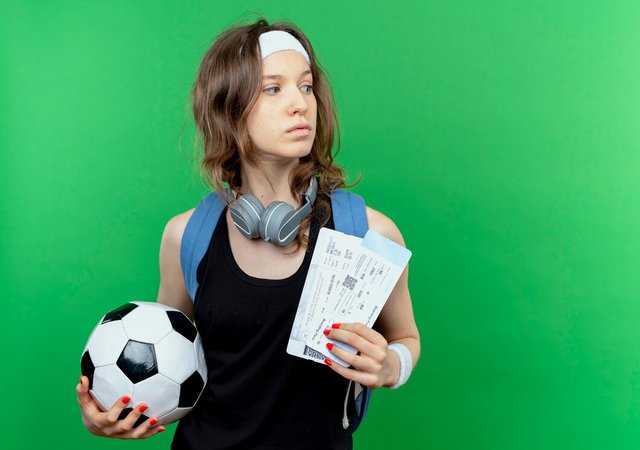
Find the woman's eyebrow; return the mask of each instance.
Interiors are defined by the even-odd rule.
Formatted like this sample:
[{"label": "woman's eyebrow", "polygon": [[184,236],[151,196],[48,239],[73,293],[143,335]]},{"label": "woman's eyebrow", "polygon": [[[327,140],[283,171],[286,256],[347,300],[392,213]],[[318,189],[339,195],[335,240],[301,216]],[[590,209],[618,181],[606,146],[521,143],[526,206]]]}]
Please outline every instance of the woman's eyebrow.
[{"label": "woman's eyebrow", "polygon": [[[275,79],[279,80],[285,78],[281,75],[276,74],[274,75],[265,75],[264,74],[263,79]],[[299,78],[302,78],[303,76],[311,74],[311,72],[310,70],[306,70],[300,74]]]}]

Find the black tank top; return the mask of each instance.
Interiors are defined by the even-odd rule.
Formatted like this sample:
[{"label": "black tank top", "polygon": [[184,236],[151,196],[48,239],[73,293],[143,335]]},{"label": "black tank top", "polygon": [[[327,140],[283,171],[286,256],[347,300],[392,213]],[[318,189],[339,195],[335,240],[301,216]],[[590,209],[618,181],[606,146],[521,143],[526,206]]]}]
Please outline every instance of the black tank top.
[{"label": "black tank top", "polygon": [[[196,271],[199,284],[194,307],[195,321],[202,338],[208,370],[208,383],[198,403],[192,412],[179,422],[171,449],[289,449],[304,450],[352,449],[352,435],[342,427],[343,407],[348,381],[323,365],[290,355],[285,351],[312,254],[307,252],[299,269],[288,278],[277,280],[260,279],[245,274],[235,261],[229,243],[226,217],[223,212],[214,231],[208,250]],[[310,231],[310,242],[315,243],[319,229],[319,222],[313,220]],[[327,227],[333,228],[333,221],[329,220]]]}]

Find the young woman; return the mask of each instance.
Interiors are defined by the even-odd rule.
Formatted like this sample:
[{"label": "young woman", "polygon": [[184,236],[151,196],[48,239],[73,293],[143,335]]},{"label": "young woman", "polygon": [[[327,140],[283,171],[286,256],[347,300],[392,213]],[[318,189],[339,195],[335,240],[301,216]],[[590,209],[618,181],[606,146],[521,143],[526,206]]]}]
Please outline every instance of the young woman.
[{"label": "young woman", "polygon": [[[372,330],[359,323],[343,323],[325,331],[331,340],[350,344],[359,351],[353,355],[333,345],[330,352],[351,365],[348,369],[326,358],[325,366],[286,354],[287,344],[317,235],[321,227],[335,227],[330,204],[333,190],[345,186],[344,172],[333,163],[332,149],[337,123],[328,82],[317,62],[311,44],[300,30],[288,23],[269,24],[262,19],[253,24],[231,28],[219,36],[202,61],[192,94],[194,115],[204,149],[203,169],[214,188],[222,194],[224,182],[230,189],[223,197],[231,207],[225,209],[216,225],[207,251],[197,269],[198,292],[192,300],[186,286],[180,260],[182,238],[193,209],[170,219],[162,237],[160,256],[161,282],[157,301],[178,308],[195,320],[203,340],[209,372],[208,384],[195,409],[179,422],[171,448],[308,449],[352,449],[351,433],[342,426],[344,397],[351,380],[371,388],[396,387],[403,384],[420,354],[419,336],[413,314],[405,269]],[[126,395],[108,411],[101,412],[88,393],[88,380],[82,376],[77,392],[85,426],[96,435],[118,438],[147,438],[165,430],[154,417],[133,428],[147,405],[130,405]],[[267,207],[270,215],[282,201],[302,210],[303,204],[312,203],[310,215],[305,211],[299,227],[288,240],[254,238],[237,211],[249,193],[254,197],[247,213]],[[366,208],[368,227],[404,246],[402,235],[392,221],[377,211]],[[124,419],[118,419],[125,407],[134,407]],[[262,216],[262,224],[271,220]]]}]

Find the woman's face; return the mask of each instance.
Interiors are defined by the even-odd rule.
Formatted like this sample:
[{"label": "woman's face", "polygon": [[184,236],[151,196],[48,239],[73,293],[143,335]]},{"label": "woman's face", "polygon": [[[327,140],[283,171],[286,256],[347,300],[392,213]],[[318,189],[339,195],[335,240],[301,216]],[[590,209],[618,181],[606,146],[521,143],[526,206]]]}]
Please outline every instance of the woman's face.
[{"label": "woman's face", "polygon": [[260,161],[276,161],[296,159],[308,155],[315,139],[317,104],[312,88],[313,80],[309,66],[304,58],[297,51],[279,51],[262,60],[262,88],[257,101],[249,113],[247,123],[248,132],[255,151]]}]

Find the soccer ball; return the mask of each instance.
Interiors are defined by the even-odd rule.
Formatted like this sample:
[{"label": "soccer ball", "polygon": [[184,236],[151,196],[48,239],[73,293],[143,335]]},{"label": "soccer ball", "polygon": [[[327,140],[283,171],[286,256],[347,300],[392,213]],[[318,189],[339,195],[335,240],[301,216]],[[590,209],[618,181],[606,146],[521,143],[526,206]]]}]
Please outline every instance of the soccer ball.
[{"label": "soccer ball", "polygon": [[[193,408],[204,388],[207,378],[207,371],[200,336],[192,322],[179,310],[157,303],[135,301],[125,304],[106,314],[91,333],[81,357],[81,373],[89,378],[91,395],[102,410],[106,411],[125,394],[131,397],[130,405],[135,406],[142,401],[149,407],[134,426],[137,426],[152,416],[157,418],[160,424],[168,424],[181,418]],[[125,408],[120,416],[121,419],[133,409]]]}]

